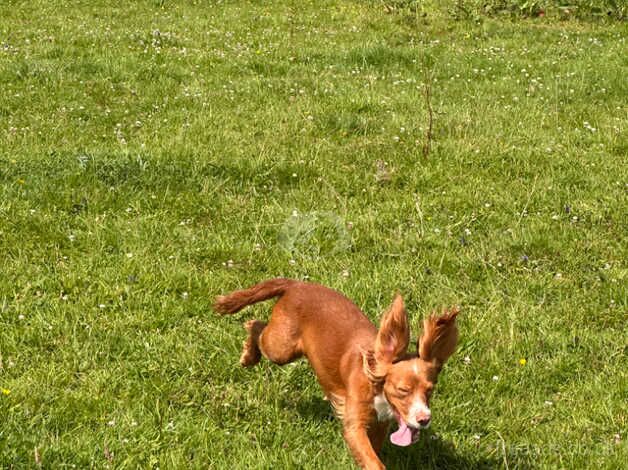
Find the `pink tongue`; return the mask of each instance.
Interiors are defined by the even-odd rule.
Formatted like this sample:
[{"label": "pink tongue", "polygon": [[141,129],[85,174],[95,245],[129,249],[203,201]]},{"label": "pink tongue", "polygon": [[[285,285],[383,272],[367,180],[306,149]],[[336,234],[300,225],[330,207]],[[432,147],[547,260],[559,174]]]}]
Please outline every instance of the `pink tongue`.
[{"label": "pink tongue", "polygon": [[392,443],[398,446],[409,446],[412,442],[412,431],[402,419],[399,422],[399,429],[389,436]]}]

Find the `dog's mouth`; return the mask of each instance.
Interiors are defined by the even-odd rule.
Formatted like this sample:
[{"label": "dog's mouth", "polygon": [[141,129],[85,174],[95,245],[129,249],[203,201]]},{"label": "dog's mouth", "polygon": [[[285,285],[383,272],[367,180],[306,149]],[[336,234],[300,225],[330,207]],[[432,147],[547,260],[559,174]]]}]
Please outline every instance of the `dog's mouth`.
[{"label": "dog's mouth", "polygon": [[390,441],[395,445],[404,447],[412,444],[416,442],[419,438],[420,433],[420,429],[408,426],[404,419],[401,417],[399,413],[395,412],[394,414],[399,426],[397,430],[390,435]]}]

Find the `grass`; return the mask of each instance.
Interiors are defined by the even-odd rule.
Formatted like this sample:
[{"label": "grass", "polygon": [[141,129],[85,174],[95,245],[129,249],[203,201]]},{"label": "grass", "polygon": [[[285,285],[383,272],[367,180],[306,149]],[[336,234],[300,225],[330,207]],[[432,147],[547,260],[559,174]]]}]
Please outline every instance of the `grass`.
[{"label": "grass", "polygon": [[[213,296],[275,276],[313,279],[346,293],[375,321],[398,289],[404,295],[414,324],[435,307],[462,304],[460,348],[443,373],[433,401],[434,425],[411,450],[385,447],[384,459],[391,468],[590,468],[620,468],[628,458],[626,274],[627,30],[624,22],[561,21],[555,18],[453,20],[447,7],[426,2],[423,16],[400,4],[388,11],[375,1],[267,1],[199,2],[137,1],[120,8],[102,1],[7,1],[0,4],[0,316],[0,468],[346,468],[352,465],[336,422],[305,361],[281,368],[266,363],[249,371],[237,367],[244,318],[264,318],[270,306],[262,304],[230,318],[218,318],[210,311]],[[434,126],[429,158],[421,156],[428,119],[423,87],[430,79]]]}]

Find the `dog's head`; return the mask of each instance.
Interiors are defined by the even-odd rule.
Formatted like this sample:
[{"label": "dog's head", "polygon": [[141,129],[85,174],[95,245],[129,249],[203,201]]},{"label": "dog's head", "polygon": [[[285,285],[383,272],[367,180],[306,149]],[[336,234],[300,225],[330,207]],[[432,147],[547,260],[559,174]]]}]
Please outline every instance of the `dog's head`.
[{"label": "dog's head", "polygon": [[422,334],[418,342],[416,354],[407,354],[410,335],[406,310],[401,296],[397,295],[388,311],[383,315],[380,327],[373,349],[363,353],[364,370],[378,393],[390,406],[392,412],[399,425],[399,429],[391,436],[391,441],[398,445],[409,445],[418,439],[420,429],[429,426],[431,419],[429,403],[438,375],[446,361],[455,350],[458,338],[458,332],[455,320],[459,310],[456,308],[444,311],[441,315],[433,314],[424,320]]}]

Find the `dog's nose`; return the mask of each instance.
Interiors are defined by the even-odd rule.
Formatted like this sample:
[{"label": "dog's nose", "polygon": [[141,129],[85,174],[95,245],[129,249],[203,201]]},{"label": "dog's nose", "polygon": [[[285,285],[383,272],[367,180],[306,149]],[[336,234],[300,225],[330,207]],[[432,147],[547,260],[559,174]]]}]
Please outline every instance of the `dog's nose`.
[{"label": "dog's nose", "polygon": [[420,427],[423,428],[427,427],[430,424],[431,418],[432,417],[424,415],[422,416],[417,416],[417,422]]}]

